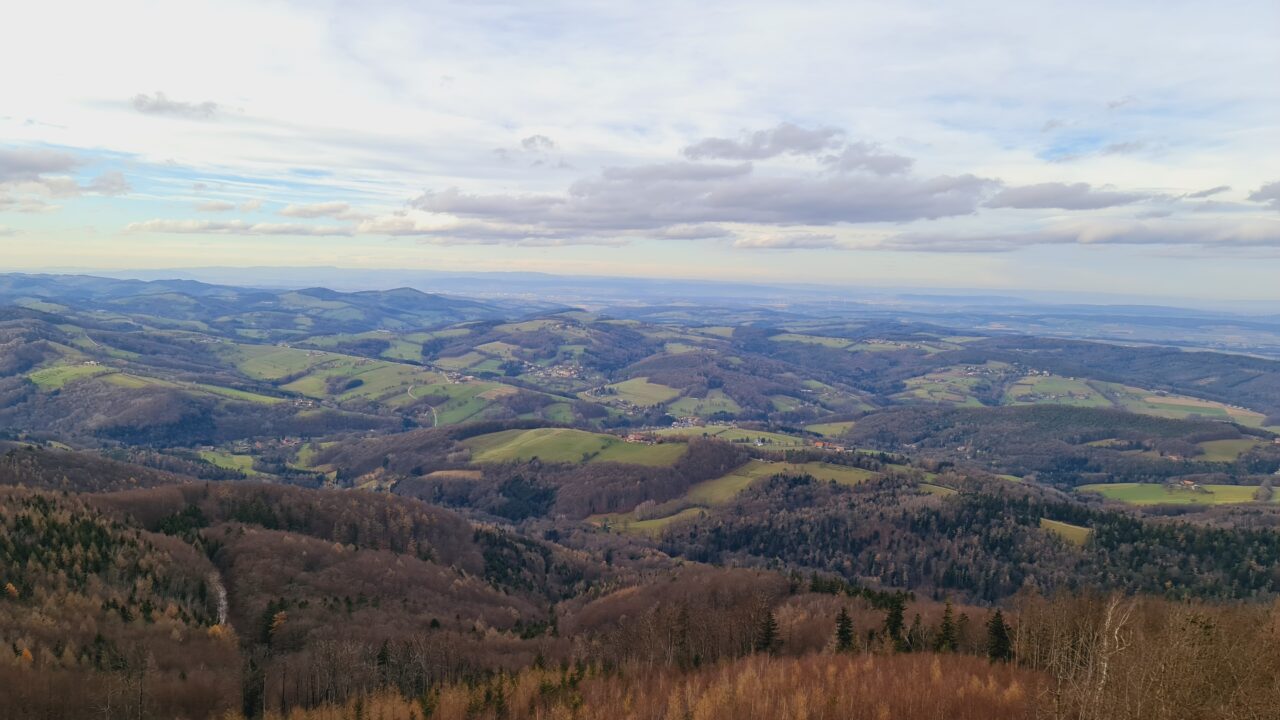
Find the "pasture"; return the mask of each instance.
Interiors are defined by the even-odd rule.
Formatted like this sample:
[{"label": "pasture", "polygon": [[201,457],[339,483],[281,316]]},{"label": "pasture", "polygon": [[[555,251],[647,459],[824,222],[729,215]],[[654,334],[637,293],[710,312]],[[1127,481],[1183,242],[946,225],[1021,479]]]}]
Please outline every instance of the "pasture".
[{"label": "pasture", "polygon": [[1087,381],[1054,375],[1045,376],[1033,375],[1020,379],[1007,390],[1004,403],[1017,405],[1036,404],[1053,404],[1083,407],[1112,407],[1112,402]]},{"label": "pasture", "polygon": [[539,428],[530,430],[508,430],[479,436],[463,441],[464,445],[471,449],[473,462],[484,463],[526,461],[536,457],[545,462],[615,462],[653,466],[671,466],[688,450],[684,443],[665,443],[650,445],[639,443],[628,443],[613,436],[566,428]]},{"label": "pasture", "polygon": [[1210,484],[1200,486],[1201,490],[1186,489],[1153,483],[1114,483],[1086,485],[1075,488],[1078,492],[1099,494],[1108,499],[1139,506],[1168,504],[1177,505],[1200,505],[1237,504],[1254,502],[1255,486],[1245,486]]},{"label": "pasture", "polygon": [[1082,547],[1090,538],[1093,531],[1089,528],[1053,520],[1041,518],[1039,525],[1042,529],[1057,535],[1070,544]]},{"label": "pasture", "polygon": [[1210,462],[1222,462],[1226,463],[1235,462],[1243,454],[1261,444],[1256,438],[1243,438],[1241,439],[1207,441],[1198,444],[1204,453],[1194,459]]},{"label": "pasture", "polygon": [[646,377],[638,377],[607,386],[617,394],[612,397],[643,407],[663,404],[679,396],[680,391],[668,386],[649,382]]}]

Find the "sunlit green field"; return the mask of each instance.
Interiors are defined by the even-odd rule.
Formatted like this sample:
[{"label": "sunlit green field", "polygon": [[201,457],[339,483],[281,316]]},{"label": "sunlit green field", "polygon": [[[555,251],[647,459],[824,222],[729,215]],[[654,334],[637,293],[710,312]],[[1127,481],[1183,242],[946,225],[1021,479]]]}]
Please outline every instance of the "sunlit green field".
[{"label": "sunlit green field", "polygon": [[1058,521],[1042,518],[1039,523],[1041,528],[1057,535],[1073,545],[1082,546],[1088,541],[1093,531],[1089,528]]},{"label": "sunlit green field", "polygon": [[471,449],[473,461],[483,463],[526,461],[535,457],[547,462],[617,462],[655,466],[670,466],[688,450],[686,444],[674,442],[650,445],[639,443],[628,443],[612,436],[565,428],[539,428],[530,430],[511,430],[483,435],[466,440],[463,444]]},{"label": "sunlit green field", "polygon": [[617,392],[615,398],[643,407],[662,404],[679,396],[680,390],[663,385],[649,382],[647,378],[638,377],[608,386]]},{"label": "sunlit green field", "polygon": [[1202,486],[1204,492],[1180,488],[1172,488],[1161,484],[1149,483],[1115,483],[1078,486],[1077,491],[1098,494],[1109,499],[1135,505],[1148,505],[1169,504],[1186,505],[1201,504],[1205,505],[1249,503],[1254,501],[1255,486],[1242,486],[1211,484]]},{"label": "sunlit green field", "polygon": [[1213,462],[1234,462],[1244,453],[1259,445],[1261,441],[1251,438],[1207,441],[1199,444],[1204,451],[1202,455],[1196,457],[1195,459]]}]

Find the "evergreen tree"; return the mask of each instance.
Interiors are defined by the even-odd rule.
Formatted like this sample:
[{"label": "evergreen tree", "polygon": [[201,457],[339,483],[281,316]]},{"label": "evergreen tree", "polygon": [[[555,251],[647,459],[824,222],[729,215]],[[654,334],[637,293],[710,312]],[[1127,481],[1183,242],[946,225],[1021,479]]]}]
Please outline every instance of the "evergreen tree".
[{"label": "evergreen tree", "polygon": [[756,652],[773,652],[779,643],[777,622],[772,610],[766,612],[757,629],[753,647]]},{"label": "evergreen tree", "polygon": [[988,633],[987,644],[987,654],[992,661],[1008,661],[1012,659],[1012,645],[1008,626],[1005,622],[1001,611],[997,609],[987,624]]},{"label": "evergreen tree", "polygon": [[903,637],[903,633],[905,625],[905,600],[899,595],[894,595],[888,601],[884,628],[886,635],[898,650],[906,649]]},{"label": "evergreen tree", "polygon": [[842,607],[836,621],[836,649],[840,652],[847,652],[852,651],[854,638],[853,623],[851,618],[846,609]]},{"label": "evergreen tree", "polygon": [[953,608],[951,603],[948,599],[945,604],[944,613],[934,645],[934,651],[939,652],[955,652],[958,647],[958,636],[957,627],[953,617]]}]

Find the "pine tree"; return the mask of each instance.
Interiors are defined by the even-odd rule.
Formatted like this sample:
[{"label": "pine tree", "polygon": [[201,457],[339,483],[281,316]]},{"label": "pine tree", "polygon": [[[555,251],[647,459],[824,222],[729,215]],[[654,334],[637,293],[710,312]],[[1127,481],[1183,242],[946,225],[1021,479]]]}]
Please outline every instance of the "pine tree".
[{"label": "pine tree", "polygon": [[836,649],[840,652],[850,652],[853,648],[854,633],[853,628],[853,622],[846,609],[842,607],[836,621]]},{"label": "pine tree", "polygon": [[958,637],[957,628],[953,618],[953,608],[951,602],[947,600],[938,634],[935,640],[934,647],[935,652],[955,652],[958,647]]},{"label": "pine tree", "polygon": [[900,595],[895,595],[889,599],[884,627],[887,638],[894,644],[896,649],[901,650],[906,649],[903,637],[903,632],[905,625],[905,602]]},{"label": "pine tree", "polygon": [[1001,612],[998,608],[987,624],[988,633],[987,646],[987,654],[992,661],[1008,661],[1012,659],[1012,648],[1008,625],[1005,622]]},{"label": "pine tree", "polygon": [[756,652],[773,652],[779,643],[777,622],[772,610],[766,612],[757,629],[753,647]]}]

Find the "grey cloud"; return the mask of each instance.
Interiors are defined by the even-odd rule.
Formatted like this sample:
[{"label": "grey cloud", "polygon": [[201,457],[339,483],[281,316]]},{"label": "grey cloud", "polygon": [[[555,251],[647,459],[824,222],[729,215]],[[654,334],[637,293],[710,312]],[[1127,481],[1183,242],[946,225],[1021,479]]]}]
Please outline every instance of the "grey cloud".
[{"label": "grey cloud", "polygon": [[1182,197],[1188,198],[1197,199],[1205,198],[1231,190],[1231,186],[1223,185],[1210,188],[1186,194]]},{"label": "grey cloud", "polygon": [[808,129],[784,122],[771,129],[757,131],[737,140],[718,138],[708,138],[685,148],[683,152],[685,156],[694,159],[754,160],[765,159],[786,154],[797,155],[815,155],[834,148],[843,134],[840,129],[828,127]]},{"label": "grey cloud", "polygon": [[687,240],[710,239],[731,237],[732,233],[726,229],[717,225],[701,224],[699,225],[680,225],[664,228],[657,234],[661,239],[681,240]]},{"label": "grey cloud", "polygon": [[558,237],[553,233],[541,228],[509,225],[497,225],[480,222],[464,222],[445,225],[424,225],[405,215],[399,214],[365,220],[358,225],[357,232],[363,234],[402,237],[418,237],[433,244],[483,245],[498,244],[513,244],[537,246],[545,246],[575,244],[619,244],[626,241],[582,238],[567,239]]},{"label": "grey cloud", "polygon": [[736,171],[720,178],[707,178],[695,172],[696,183],[684,172],[633,169],[629,172],[613,172],[574,183],[565,195],[476,195],[454,189],[427,192],[410,202],[417,209],[506,223],[535,225],[566,234],[608,230],[653,230],[675,225],[726,222],[825,225],[841,223],[898,222],[973,214],[982,198],[998,185],[995,181],[970,175],[927,178],[844,175],[812,177],[760,177]]},{"label": "grey cloud", "polygon": [[122,173],[115,171],[108,171],[100,175],[91,181],[86,189],[97,194],[114,196],[127,193],[132,189]]},{"label": "grey cloud", "polygon": [[1128,95],[1121,98],[1107,102],[1106,106],[1108,110],[1116,110],[1132,104],[1136,102],[1137,98],[1132,95]]},{"label": "grey cloud", "polygon": [[137,111],[145,114],[174,116],[190,119],[211,119],[219,110],[218,104],[210,101],[196,103],[172,100],[163,92],[158,91],[153,96],[141,93],[132,98],[132,105]]},{"label": "grey cloud", "polygon": [[1101,153],[1105,155],[1131,154],[1140,151],[1146,147],[1146,143],[1141,141],[1126,141],[1109,144],[1102,149]]},{"label": "grey cloud", "polygon": [[910,233],[896,235],[876,245],[874,249],[929,252],[1007,252],[1038,245],[1078,244],[1083,245],[1178,245],[1210,248],[1233,247],[1280,247],[1280,223],[1249,223],[1225,224],[1218,222],[1151,222],[1131,221],[1089,223],[1027,232],[976,236]]},{"label": "grey cloud", "polygon": [[13,236],[17,234],[17,230],[8,227],[0,226],[0,237],[4,237]]},{"label": "grey cloud", "polygon": [[67,173],[82,163],[71,154],[45,150],[13,149],[0,149],[0,184],[25,181],[34,182],[40,181],[43,175],[51,173]]},{"label": "grey cloud", "polygon": [[289,217],[308,218],[331,217],[337,218],[346,215],[350,210],[349,203],[336,201],[323,203],[307,204],[291,204],[278,211],[280,215]]},{"label": "grey cloud", "polygon": [[226,212],[236,209],[236,205],[230,202],[214,200],[200,203],[196,206],[196,210],[202,212]]},{"label": "grey cloud", "polygon": [[1275,181],[1264,185],[1249,195],[1248,200],[1256,202],[1263,202],[1280,211],[1280,181]]},{"label": "grey cloud", "polygon": [[1149,194],[1130,192],[1095,190],[1087,183],[1077,183],[1071,184],[1052,182],[1004,189],[986,203],[988,208],[1087,210],[1099,209],[1129,204],[1155,197]]},{"label": "grey cloud", "polygon": [[743,176],[752,173],[752,166],[749,162],[733,165],[726,165],[674,162],[676,163],[656,164],[628,167],[611,167],[603,169],[602,174],[603,178],[610,181],[636,181],[643,182],[666,181],[688,181],[697,182]]},{"label": "grey cloud", "polygon": [[124,230],[131,232],[148,232],[181,234],[277,235],[322,236],[348,236],[354,233],[350,227],[320,226],[297,224],[248,223],[239,220],[225,221],[183,220],[154,219],[146,221],[131,223]]},{"label": "grey cloud", "polygon": [[877,146],[867,143],[858,142],[847,144],[840,153],[823,157],[823,162],[833,169],[840,171],[866,170],[881,175],[904,173],[910,170],[914,163],[914,159],[896,154],[881,152]]},{"label": "grey cloud", "polygon": [[521,145],[524,150],[532,152],[544,152],[552,150],[556,148],[556,143],[546,135],[537,134],[521,139]]},{"label": "grey cloud", "polygon": [[790,235],[774,235],[749,238],[740,238],[733,243],[733,247],[741,249],[770,250],[811,249],[842,249],[846,248],[834,236],[822,234],[792,234]]},{"label": "grey cloud", "polygon": [[55,209],[57,207],[37,198],[0,195],[0,211],[26,213],[32,213],[45,212]]}]

